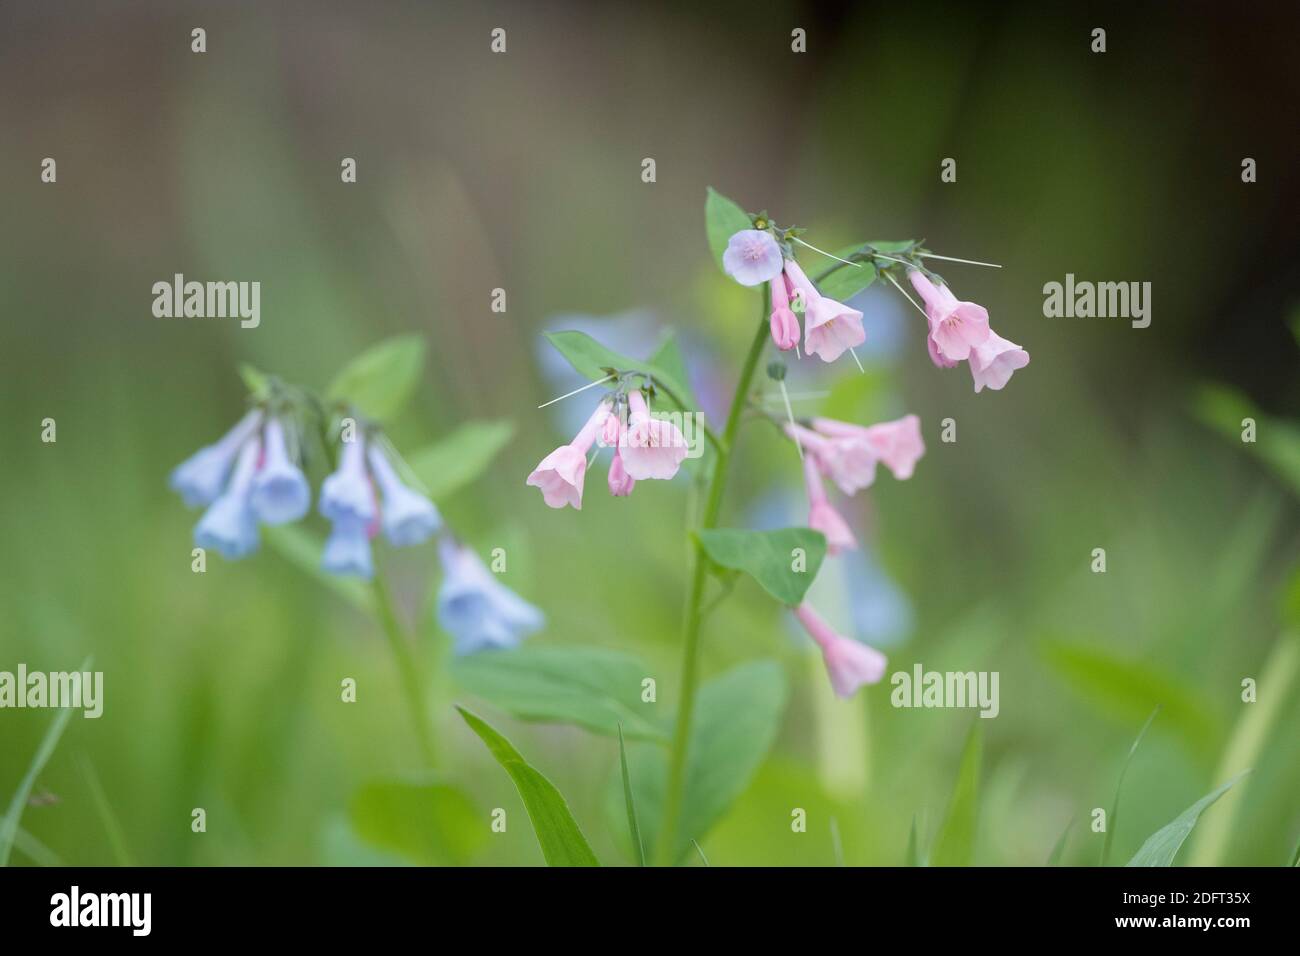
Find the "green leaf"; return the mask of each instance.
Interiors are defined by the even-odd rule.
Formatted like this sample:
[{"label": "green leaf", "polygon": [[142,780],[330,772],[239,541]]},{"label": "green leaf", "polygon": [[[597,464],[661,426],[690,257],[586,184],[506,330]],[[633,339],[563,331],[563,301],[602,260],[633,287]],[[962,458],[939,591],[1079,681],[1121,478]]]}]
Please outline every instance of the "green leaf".
[{"label": "green leaf", "polygon": [[953,794],[945,818],[938,831],[933,849],[933,863],[938,866],[968,866],[973,853],[977,829],[980,767],[981,759],[981,728],[977,718],[968,735],[963,751]]},{"label": "green leaf", "polygon": [[1133,867],[1141,866],[1160,867],[1171,866],[1178,851],[1195,826],[1201,814],[1224,794],[1243,776],[1251,771],[1245,770],[1193,804],[1174,820],[1148,838],[1127,865]]},{"label": "green leaf", "polygon": [[[5,816],[0,823],[0,867],[7,866],[11,851],[15,840],[22,814],[36,780],[50,759],[75,708],[60,708],[55,716],[40,743],[26,772],[12,798]],[[89,670],[93,659],[88,657],[81,664],[80,671],[85,672]]]},{"label": "green leaf", "polygon": [[1202,697],[1173,675],[1144,663],[1120,657],[1108,649],[1094,644],[1048,640],[1041,646],[1044,657],[1090,704],[1125,722],[1134,722],[1144,719],[1156,703],[1162,704],[1162,725],[1179,733],[1195,752],[1216,750],[1223,733],[1217,714]]},{"label": "green leaf", "polygon": [[639,866],[646,866],[645,852],[638,823],[626,752],[626,747],[621,725],[619,725],[619,749],[621,773],[628,819],[629,832]]},{"label": "green leaf", "polygon": [[622,726],[630,738],[666,741],[669,734],[652,718],[653,706],[640,701],[641,684],[650,671],[635,657],[616,651],[591,647],[525,647],[508,650],[492,651],[457,658],[451,665],[452,676],[463,689],[488,701],[517,718],[534,722],[575,724],[596,733],[616,736]]},{"label": "green leaf", "polygon": [[[698,539],[711,560],[721,567],[746,572],[776,599],[789,606],[799,605],[816,576],[826,553],[826,539],[821,533],[807,528],[790,528],[773,531],[756,531],[725,529],[706,529],[698,532]],[[795,571],[796,549],[802,549],[805,569]]]},{"label": "green leaf", "polygon": [[659,367],[653,363],[632,359],[609,350],[587,334],[573,330],[543,333],[547,339],[579,373],[593,381],[598,381],[608,377],[610,368],[625,371],[636,371],[654,377],[671,392],[686,401],[690,393],[683,382],[678,379],[672,370]]},{"label": "green leaf", "polygon": [[915,240],[899,240],[895,241],[883,240],[876,240],[866,244],[876,251],[888,255],[893,255],[911,251],[917,244]]},{"label": "green leaf", "polygon": [[394,852],[420,865],[465,864],[482,844],[486,836],[475,806],[463,792],[449,785],[433,781],[382,780],[369,782],[360,788],[350,802],[349,813],[353,831],[367,843],[383,850]]},{"label": "green leaf", "polygon": [[329,400],[349,403],[370,419],[383,422],[391,419],[402,409],[417,385],[423,368],[425,344],[419,336],[409,335],[387,339],[367,349],[345,366],[334,379],[327,392]]},{"label": "green leaf", "polygon": [[674,396],[669,395],[662,389],[658,390],[662,398],[661,403],[685,412],[692,412],[698,410],[699,406],[690,390],[688,374],[675,332],[668,330],[648,364],[661,371],[660,379],[677,382],[682,391],[668,387],[674,391]]},{"label": "green leaf", "polygon": [[238,370],[241,378],[254,399],[260,399],[266,396],[270,388],[270,377],[248,363],[239,363]]},{"label": "green leaf", "polygon": [[1133,742],[1122,766],[1110,811],[1106,819],[1106,829],[1101,852],[1100,863],[1103,867],[1107,865],[1116,827],[1122,785],[1128,769],[1137,750],[1148,729],[1161,709],[1160,705],[1157,705],[1144,724]]},{"label": "green leaf", "polygon": [[[841,302],[846,301],[872,284],[877,276],[876,267],[870,263],[859,263],[853,266],[827,260],[827,267],[836,267],[826,278],[817,283],[818,291],[823,295]],[[861,243],[835,251],[835,256],[841,259],[847,259],[864,248],[865,244]]]},{"label": "green leaf", "polygon": [[705,207],[706,231],[709,245],[718,268],[726,273],[723,264],[723,255],[730,239],[736,232],[753,228],[750,216],[736,203],[708,186]]},{"label": "green leaf", "polygon": [[[1237,447],[1251,454],[1272,469],[1290,488],[1293,493],[1300,495],[1300,426],[1284,418],[1270,416],[1261,412],[1241,393],[1225,386],[1211,384],[1202,386],[1194,401],[1194,411],[1202,423],[1215,430]],[[1242,442],[1243,422],[1248,417],[1255,421],[1255,441]]]},{"label": "green leaf", "polygon": [[[701,685],[689,745],[681,825],[675,844],[674,863],[690,850],[693,841],[702,840],[748,786],[767,755],[776,736],[787,695],[785,674],[774,661],[755,661],[737,667]],[[667,755],[662,747],[644,745],[636,750],[638,773],[633,782],[642,836],[646,846],[656,847],[662,817],[668,770]]]},{"label": "green leaf", "polygon": [[1290,867],[1295,868],[1300,867],[1300,839],[1298,839],[1295,847],[1292,852]]},{"label": "green leaf", "polygon": [[545,859],[549,866],[600,866],[599,862],[580,829],[562,795],[547,778],[525,761],[509,741],[484,721],[463,707],[456,708],[469,726],[483,741],[492,755],[511,777],[525,806]]},{"label": "green leaf", "polygon": [[496,456],[513,437],[515,429],[514,422],[507,420],[466,421],[450,435],[409,456],[408,463],[430,498],[440,501],[473,482],[483,474]]}]

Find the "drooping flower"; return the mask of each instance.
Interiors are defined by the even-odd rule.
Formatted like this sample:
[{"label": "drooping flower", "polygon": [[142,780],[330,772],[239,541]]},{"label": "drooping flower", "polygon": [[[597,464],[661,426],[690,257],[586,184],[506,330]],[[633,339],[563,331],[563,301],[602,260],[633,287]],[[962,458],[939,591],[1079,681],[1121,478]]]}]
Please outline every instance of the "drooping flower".
[{"label": "drooping flower", "polygon": [[237,560],[255,551],[259,543],[257,519],[250,502],[250,495],[261,452],[261,442],[255,438],[246,441],[239,450],[230,480],[225,489],[208,508],[194,529],[194,540],[198,547],[215,550],[228,560]]},{"label": "drooping flower", "polygon": [[843,518],[830,503],[822,483],[822,477],[811,455],[805,455],[803,463],[805,480],[810,506],[807,526],[820,532],[826,537],[828,553],[833,556],[858,547],[856,539]]},{"label": "drooping flower", "polygon": [[770,279],[772,309],[770,320],[770,328],[773,341],[780,350],[786,351],[798,345],[800,335],[800,326],[797,318],[789,306],[788,280],[783,272]]},{"label": "drooping flower", "polygon": [[866,441],[876,458],[884,463],[898,480],[906,480],[912,476],[917,461],[924,455],[925,447],[921,436],[919,419],[914,413],[895,420],[865,427],[826,418],[815,418],[812,423],[815,430],[825,435],[840,438],[860,438]]},{"label": "drooping flower", "polygon": [[372,443],[367,454],[372,476],[382,495],[380,515],[384,532],[391,544],[400,547],[420,544],[438,531],[442,524],[440,513],[428,498],[404,484],[381,449]]},{"label": "drooping flower", "polygon": [[998,391],[1005,386],[1015,370],[1025,367],[1031,361],[1028,352],[1018,345],[991,332],[985,341],[972,349],[969,360],[976,394],[986,387]]},{"label": "drooping flower", "polygon": [[170,487],[180,494],[187,508],[211,504],[221,493],[232,464],[244,443],[256,433],[263,413],[256,409],[249,412],[217,442],[200,449],[173,470],[169,479]]},{"label": "drooping flower", "polygon": [[472,550],[448,536],[439,540],[439,554],[444,571],[437,602],[437,615],[440,626],[453,637],[455,653],[459,655],[472,654],[483,650],[515,647],[528,635],[540,629],[546,621],[542,612],[503,585]]},{"label": "drooping flower", "polygon": [[749,229],[738,231],[731,236],[723,256],[724,271],[743,286],[757,286],[779,275],[783,267],[783,258],[779,245],[770,232]]},{"label": "drooping flower", "polygon": [[985,341],[990,334],[987,310],[975,303],[959,301],[946,284],[937,286],[919,270],[912,269],[907,274],[913,286],[925,302],[929,328],[928,347],[935,364],[944,367],[968,358],[972,349]]},{"label": "drooping flower", "polygon": [[613,459],[609,467],[608,476],[608,485],[611,495],[618,497],[630,496],[636,483],[635,479],[627,473],[619,448],[615,447]]},{"label": "drooping flower", "polygon": [[331,573],[369,579],[373,577],[373,561],[369,534],[366,524],[349,518],[345,518],[334,522],[322,555],[321,568]]},{"label": "drooping flower", "polygon": [[794,609],[794,613],[809,635],[820,646],[834,693],[843,698],[851,698],[862,685],[878,683],[883,677],[886,665],[886,657],[875,649],[858,641],[838,634],[805,602]]},{"label": "drooping flower", "polygon": [[688,443],[679,428],[670,421],[652,418],[644,398],[639,388],[628,392],[629,422],[620,451],[626,473],[635,480],[654,479],[668,480],[674,477],[688,453]]},{"label": "drooping flower", "polygon": [[822,296],[796,262],[792,259],[785,262],[785,271],[791,285],[802,296],[804,307],[804,326],[805,352],[816,355],[826,362],[837,360],[846,350],[862,344],[866,338],[862,323],[862,313],[832,299]]},{"label": "drooping flower", "polygon": [[807,455],[812,458],[821,474],[833,481],[845,494],[852,495],[862,488],[868,487],[874,482],[877,457],[863,434],[839,435],[824,435],[800,425],[791,423],[785,426],[786,434],[800,444]]},{"label": "drooping flower", "polygon": [[263,430],[264,451],[261,464],[254,477],[250,499],[251,507],[258,520],[267,525],[278,525],[298,520],[306,514],[310,506],[311,492],[306,478],[301,469],[289,456],[284,425],[279,417],[271,417]]},{"label": "drooping flower", "polygon": [[366,467],[366,437],[362,434],[356,434],[351,441],[343,441],[337,469],[324,480],[318,504],[318,511],[333,523],[345,522],[367,527],[376,517],[375,491]]},{"label": "drooping flower", "polygon": [[581,509],[583,488],[588,452],[610,413],[609,403],[602,400],[584,426],[569,444],[561,446],[545,457],[527,478],[526,484],[541,489],[546,505],[557,509],[570,505],[577,510]]}]

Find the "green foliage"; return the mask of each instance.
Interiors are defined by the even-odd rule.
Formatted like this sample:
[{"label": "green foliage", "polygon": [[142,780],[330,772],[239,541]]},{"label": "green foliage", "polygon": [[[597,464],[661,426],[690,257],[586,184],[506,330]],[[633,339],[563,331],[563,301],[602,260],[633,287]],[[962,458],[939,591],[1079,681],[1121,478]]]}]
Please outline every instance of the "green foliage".
[{"label": "green foliage", "polygon": [[1228,781],[1193,804],[1171,822],[1148,838],[1127,865],[1132,867],[1143,866],[1163,867],[1171,866],[1178,851],[1195,826],[1201,814],[1225,793],[1245,774],[1248,770]]},{"label": "green foliage", "polygon": [[424,364],[425,344],[421,336],[407,335],[386,339],[362,352],[340,371],[329,387],[326,397],[331,401],[346,402],[370,419],[382,422],[392,419],[408,401],[418,383]]},{"label": "green foliage", "polygon": [[649,363],[651,367],[660,370],[659,380],[679,383],[674,390],[676,399],[661,390],[661,403],[685,412],[697,411],[699,406],[690,390],[689,379],[684,359],[681,353],[676,334],[670,330],[663,338]]},{"label": "green foliage", "polygon": [[[773,531],[754,531],[727,529],[705,529],[698,532],[698,537],[709,558],[722,568],[745,572],[755,579],[769,594],[788,606],[798,605],[816,577],[826,553],[826,539],[821,533],[807,528],[790,528]],[[794,570],[796,549],[802,549],[804,570]]]},{"label": "green foliage", "polygon": [[628,821],[629,834],[638,865],[642,867],[646,866],[646,861],[644,845],[641,838],[627,758],[625,742],[621,724],[619,730],[619,745],[620,767]]},{"label": "green foliage", "polygon": [[708,186],[705,207],[705,220],[708,243],[714,259],[719,269],[725,272],[723,265],[723,255],[730,239],[736,232],[753,228],[750,216],[736,203]]},{"label": "green foliage", "polygon": [[492,755],[512,779],[525,806],[546,862],[551,866],[596,866],[600,864],[559,791],[547,778],[525,761],[509,741],[483,720],[464,708],[457,706],[462,718],[483,741]]},{"label": "green foliage", "polygon": [[[1195,399],[1194,411],[1202,422],[1222,435],[1235,447],[1239,447],[1253,455],[1273,470],[1287,485],[1294,494],[1300,495],[1300,427],[1293,421],[1264,414],[1243,394],[1226,386],[1207,384],[1201,388]],[[1243,422],[1246,418],[1254,419],[1256,425],[1255,442],[1242,442]]]},{"label": "green foliage", "polygon": [[270,377],[249,363],[239,363],[238,370],[241,378],[254,400],[259,400],[265,397],[270,389]]},{"label": "green foliage", "polygon": [[1173,676],[1144,663],[1121,658],[1104,648],[1089,644],[1048,641],[1041,646],[1044,657],[1072,686],[1092,704],[1120,719],[1134,722],[1148,714],[1154,705],[1161,704],[1165,717],[1161,724],[1179,733],[1194,752],[1216,749],[1222,734],[1220,723],[1203,698]]},{"label": "green foliage", "polygon": [[[0,866],[7,866],[22,815],[36,780],[53,754],[70,718],[74,712],[74,708],[61,708],[56,714],[31,760],[27,770],[12,798],[5,816],[0,825]],[[83,672],[89,671],[93,659],[88,657],[82,663],[79,670]]]},{"label": "green foliage", "polygon": [[1141,742],[1161,708],[1157,705],[1145,722],[1132,744],[1123,764],[1117,782],[1116,789],[1109,813],[1106,819],[1106,829],[1101,852],[1100,861],[1101,866],[1107,866],[1114,835],[1117,829],[1118,809],[1124,779],[1134,756]]},{"label": "green foliage", "polygon": [[[743,664],[703,684],[699,690],[688,753],[683,815],[673,857],[676,862],[691,848],[692,840],[701,840],[747,787],[768,753],[775,738],[785,706],[787,691],[784,673],[774,661],[759,661]],[[635,750],[637,772],[632,781],[644,845],[655,847],[661,822],[668,770],[667,756],[663,748],[643,746]],[[615,789],[614,806],[622,804]]]},{"label": "green foliage", "polygon": [[982,733],[979,720],[975,719],[963,749],[953,793],[946,814],[936,836],[932,856],[934,866],[964,866],[970,864],[974,849],[978,822],[979,784],[982,744]]},{"label": "green foliage", "polygon": [[481,420],[465,422],[449,435],[409,456],[408,463],[428,496],[439,502],[472,483],[484,473],[498,453],[502,450],[514,435],[515,427],[511,420]]},{"label": "green foliage", "polygon": [[1072,819],[1068,824],[1055,844],[1047,861],[1047,866],[1059,866],[1072,829],[1074,824]]},{"label": "green foliage", "polygon": [[653,707],[640,701],[641,682],[648,672],[646,666],[631,655],[596,647],[526,647],[457,657],[451,668],[453,677],[464,690],[486,700],[519,719],[545,723],[571,723],[597,733],[614,736],[623,728],[631,739],[668,740],[668,734],[652,717]]},{"label": "green foliage", "polygon": [[580,331],[568,330],[543,333],[547,339],[580,374],[594,381],[605,379],[615,370],[640,372],[655,379],[673,394],[680,397],[684,403],[690,393],[674,372],[681,369],[680,356],[673,345],[667,353],[662,345],[657,355],[668,360],[665,364],[676,368],[661,367],[652,361],[640,361],[623,356],[608,349],[591,337]]},{"label": "green foliage", "polygon": [[287,524],[276,526],[265,526],[260,530],[264,540],[279,554],[301,571],[312,577],[358,609],[368,613],[374,613],[375,606],[371,589],[361,580],[329,573],[322,569],[321,564],[324,542],[316,535],[299,525]]},{"label": "green foliage", "polygon": [[396,853],[417,864],[428,865],[465,864],[487,839],[480,813],[466,795],[454,787],[435,781],[380,780],[367,783],[357,791],[350,803],[349,812],[352,827],[356,834],[368,843],[383,850]]}]

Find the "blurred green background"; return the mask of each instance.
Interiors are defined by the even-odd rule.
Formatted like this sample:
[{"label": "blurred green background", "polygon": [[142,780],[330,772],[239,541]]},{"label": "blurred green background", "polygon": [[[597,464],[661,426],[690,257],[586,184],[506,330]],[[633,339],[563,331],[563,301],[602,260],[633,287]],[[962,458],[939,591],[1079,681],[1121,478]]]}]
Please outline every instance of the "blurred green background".
[{"label": "blurred green background", "polygon": [[[830,395],[797,408],[865,422],[916,411],[929,447],[912,481],[886,479],[845,506],[895,593],[889,669],[999,670],[1001,714],[891,709],[887,682],[844,704],[830,698],[819,660],[750,581],[707,622],[705,676],[752,658],[778,658],[793,689],[770,757],[704,846],[712,864],[901,864],[913,819],[928,842],[949,799],[972,721],[984,731],[976,863],[1041,864],[1073,818],[1064,863],[1095,863],[1102,838],[1086,829],[1091,808],[1109,806],[1126,751],[1153,705],[1165,705],[1129,769],[1112,858],[1125,861],[1148,835],[1244,764],[1256,770],[1208,814],[1179,861],[1280,865],[1300,837],[1300,680],[1282,635],[1300,625],[1296,322],[1295,20],[1192,4],[1177,19],[1104,9],[1079,17],[1021,8],[719,4],[6,4],[0,5],[0,261],[5,447],[0,490],[0,669],[72,670],[88,653],[105,673],[105,716],[71,721],[21,820],[45,862],[185,864],[352,863],[400,858],[361,841],[348,821],[355,794],[372,781],[408,778],[418,761],[389,652],[375,624],[276,551],[190,573],[191,515],[165,487],[168,470],[239,417],[241,360],[317,388],[360,349],[394,333],[423,334],[430,354],[417,399],[390,430],[399,448],[415,450],[470,419],[513,419],[516,435],[482,479],[437,504],[478,552],[508,549],[507,584],[549,614],[537,644],[592,645],[635,652],[657,677],[664,717],[675,704],[688,481],[644,483],[630,500],[608,498],[597,468],[582,512],[549,510],[523,479],[566,427],[536,405],[581,383],[544,365],[538,331],[635,309],[641,334],[676,327],[716,423],[751,334],[757,298],[717,273],[704,242],[702,206],[707,184],[834,249],[855,240],[925,238],[936,252],[1005,264],[939,270],[1033,358],[1003,392],[973,393],[967,372],[930,366],[919,315],[877,287],[867,292],[868,370],[800,365],[791,387]],[[537,864],[542,860],[511,783],[450,707],[471,702],[559,786],[603,861],[629,862],[621,820],[607,805],[618,745],[574,728],[523,724],[462,692],[431,665],[444,773],[467,794],[483,834],[446,862]],[[785,508],[796,522],[803,508],[797,461],[769,427],[748,425],[722,523],[739,527]],[[153,319],[151,287],[181,271],[188,278],[262,282],[261,327],[218,319]],[[1042,317],[1042,285],[1076,278],[1153,283],[1153,323]],[[437,563],[428,547],[383,556],[430,665],[448,653],[427,609]],[[0,799],[15,790],[54,712],[0,710]],[[485,836],[493,807],[511,814],[507,833]],[[1257,444],[1238,440],[1243,414],[1259,419]],[[339,680],[358,680],[358,703],[339,703]],[[489,30],[507,28],[507,54],[489,52]],[[358,183],[340,183],[341,158],[357,158]],[[1108,52],[1089,52],[1092,27],[1108,29]],[[191,807],[208,810],[208,833],[190,832]],[[208,53],[189,52],[193,26],[206,27]],[[808,30],[808,53],[790,53],[792,28]],[[791,832],[791,808],[808,809],[808,833]],[[57,185],[39,181],[45,156],[58,160]],[[1241,703],[1245,677],[1259,681],[1259,704]],[[1241,182],[1242,157],[1257,159],[1259,182]],[[957,159],[957,183],[940,183],[942,158]],[[57,444],[39,441],[43,418],[57,420]],[[1095,547],[1107,549],[1107,573],[1088,571]],[[943,418],[957,421],[957,442],[937,440]],[[507,313],[489,311],[495,287],[508,291]],[[656,159],[657,182],[641,182],[642,158]],[[1202,848],[1211,818],[1227,831]]]}]

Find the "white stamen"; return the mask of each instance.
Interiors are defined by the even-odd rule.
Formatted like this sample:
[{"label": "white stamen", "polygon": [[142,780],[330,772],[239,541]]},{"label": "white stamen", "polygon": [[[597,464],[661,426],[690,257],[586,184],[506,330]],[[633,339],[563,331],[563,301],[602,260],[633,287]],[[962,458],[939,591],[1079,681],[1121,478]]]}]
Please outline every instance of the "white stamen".
[{"label": "white stamen", "polygon": [[996,268],[1003,268],[998,264],[963,259],[950,257],[928,253],[917,253],[920,257],[930,258],[966,264]]},{"label": "white stamen", "polygon": [[[785,407],[789,421],[792,426],[796,424],[789,396],[784,379],[778,381],[784,402]],[[803,459],[803,451],[801,443],[797,441],[795,442],[801,462]]]},{"label": "white stamen", "polygon": [[920,311],[922,315],[926,315],[928,320],[928,315],[922,307],[914,301],[911,297],[893,277],[886,272],[886,276],[904,297]]},{"label": "white stamen", "polygon": [[600,380],[592,382],[563,395],[537,406],[538,409],[544,408],[559,401],[577,394],[588,389],[602,384],[616,377],[613,373]]},{"label": "white stamen", "polygon": [[856,263],[839,257],[818,248],[797,237],[792,237],[794,241],[818,253],[845,264],[860,268],[862,263]]}]

